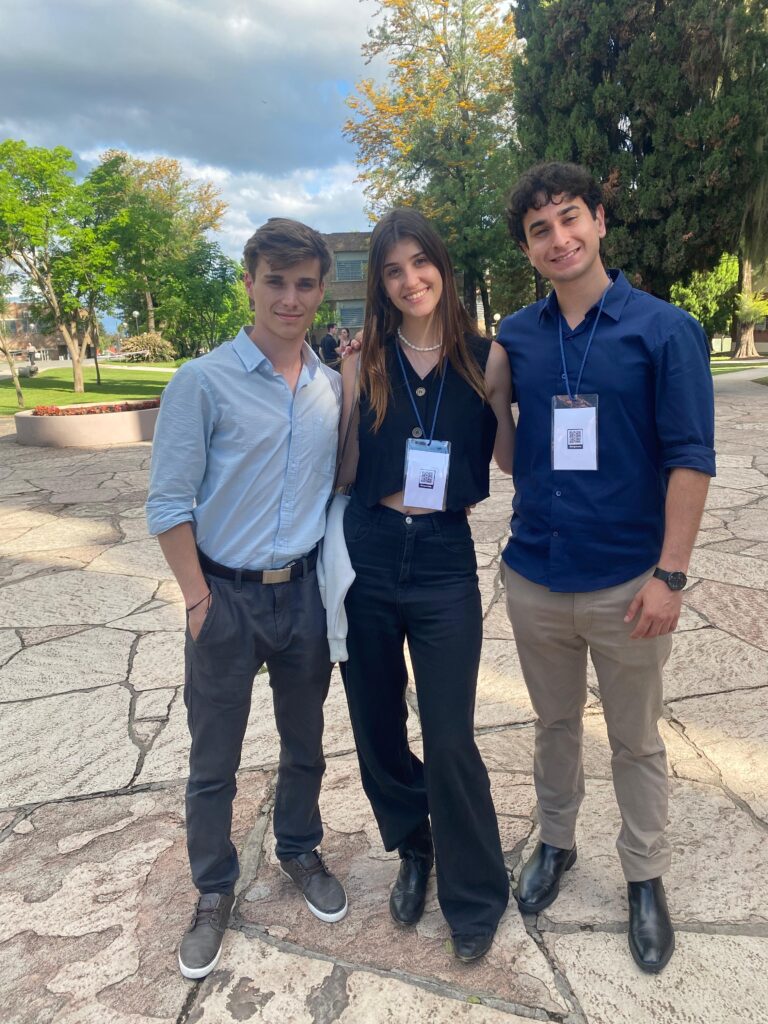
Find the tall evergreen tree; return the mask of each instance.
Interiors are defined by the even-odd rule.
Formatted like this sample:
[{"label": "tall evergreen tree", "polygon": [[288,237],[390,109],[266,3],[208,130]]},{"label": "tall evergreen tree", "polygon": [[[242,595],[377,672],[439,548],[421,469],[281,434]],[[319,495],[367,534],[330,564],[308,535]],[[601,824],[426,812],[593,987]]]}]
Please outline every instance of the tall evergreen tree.
[{"label": "tall evergreen tree", "polygon": [[542,159],[574,160],[586,165],[605,183],[610,227],[605,249],[609,262],[624,267],[639,285],[667,298],[671,284],[697,270],[712,270],[724,250],[737,251],[747,202],[759,180],[768,125],[765,110],[768,81],[767,0],[519,0],[515,15],[517,32],[527,45],[515,71],[519,145],[527,163]]}]

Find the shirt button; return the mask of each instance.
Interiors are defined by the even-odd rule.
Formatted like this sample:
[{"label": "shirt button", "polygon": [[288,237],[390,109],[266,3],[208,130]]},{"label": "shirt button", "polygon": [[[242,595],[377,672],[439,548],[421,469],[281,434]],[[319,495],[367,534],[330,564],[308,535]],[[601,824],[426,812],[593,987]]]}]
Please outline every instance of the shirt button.
[{"label": "shirt button", "polygon": [[412,436],[415,438],[421,438],[423,435],[423,430],[419,427],[414,427],[412,430]]},{"label": "shirt button", "polygon": [[556,489],[555,494],[559,498],[562,494],[561,490],[557,490]]},{"label": "shirt button", "polygon": [[416,392],[415,392],[418,397],[422,397],[426,394],[426,390],[425,388],[420,386],[421,387],[417,387]]},{"label": "shirt button", "polygon": [[405,517],[405,522],[407,525],[411,525],[413,523],[413,519],[410,515]]},{"label": "shirt button", "polygon": [[556,538],[559,537],[559,533],[556,529],[554,532],[553,530],[552,536]]}]

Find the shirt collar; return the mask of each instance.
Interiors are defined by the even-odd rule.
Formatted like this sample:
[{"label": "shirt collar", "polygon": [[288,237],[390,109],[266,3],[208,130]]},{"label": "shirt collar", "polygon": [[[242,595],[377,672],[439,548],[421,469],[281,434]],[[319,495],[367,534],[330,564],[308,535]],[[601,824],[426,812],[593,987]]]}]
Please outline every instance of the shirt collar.
[{"label": "shirt collar", "polygon": [[[242,327],[232,342],[235,351],[247,372],[251,372],[266,366],[272,371],[271,363],[258,346],[251,339],[245,327]],[[302,372],[306,369],[312,381],[320,365],[320,361],[309,345],[304,342],[302,350],[303,367]]]},{"label": "shirt collar", "polygon": [[[630,285],[622,271],[617,269],[610,269],[606,271],[613,282],[613,286],[608,290],[603,305],[603,312],[616,322],[620,320],[621,315],[632,290]],[[554,288],[543,303],[539,312],[539,323],[545,313],[555,319],[559,316],[559,311],[556,292]],[[587,315],[599,306],[599,300],[588,310]]]}]

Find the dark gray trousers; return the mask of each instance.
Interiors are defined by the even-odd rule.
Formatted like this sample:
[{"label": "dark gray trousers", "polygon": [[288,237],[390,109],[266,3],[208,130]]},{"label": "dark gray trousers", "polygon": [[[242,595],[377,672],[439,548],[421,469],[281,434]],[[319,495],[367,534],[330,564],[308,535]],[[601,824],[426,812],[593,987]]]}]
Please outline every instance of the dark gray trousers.
[{"label": "dark gray trousers", "polygon": [[187,844],[193,881],[201,893],[232,891],[239,873],[237,853],[230,837],[236,778],[250,707],[254,678],[263,664],[267,665],[281,750],[273,821],[279,858],[286,859],[314,849],[323,837],[318,801],[325,764],[322,747],[323,704],[327,696],[331,671],[324,613],[314,570],[305,577],[281,584],[239,583],[207,576],[212,594],[211,606],[197,639],[193,641],[187,629],[185,652],[185,701],[191,738],[190,771],[186,795]]}]

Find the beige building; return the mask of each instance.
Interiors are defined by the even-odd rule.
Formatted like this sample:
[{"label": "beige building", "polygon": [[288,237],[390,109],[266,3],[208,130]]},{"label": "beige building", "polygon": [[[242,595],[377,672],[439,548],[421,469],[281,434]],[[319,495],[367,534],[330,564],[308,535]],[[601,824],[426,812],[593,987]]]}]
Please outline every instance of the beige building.
[{"label": "beige building", "polygon": [[333,256],[333,263],[326,288],[328,297],[332,300],[335,306],[335,318],[339,327],[348,327],[352,333],[362,327],[364,319],[368,254],[370,232],[339,232],[322,235]]}]

